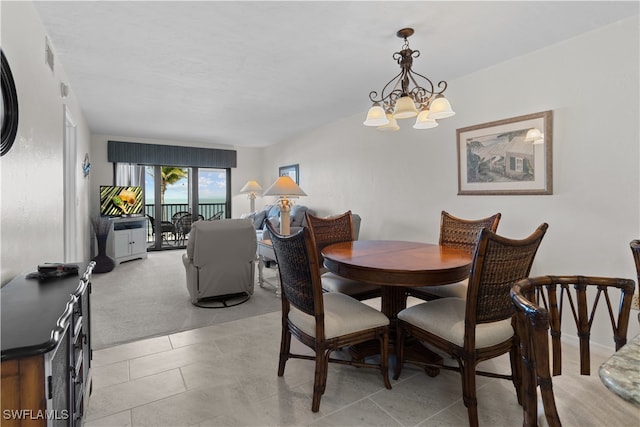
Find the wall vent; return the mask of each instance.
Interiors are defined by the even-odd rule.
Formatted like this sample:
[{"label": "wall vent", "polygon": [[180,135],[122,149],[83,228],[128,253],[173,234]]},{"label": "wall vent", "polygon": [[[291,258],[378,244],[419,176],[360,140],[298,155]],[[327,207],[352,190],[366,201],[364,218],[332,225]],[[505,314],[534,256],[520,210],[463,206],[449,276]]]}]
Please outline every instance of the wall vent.
[{"label": "wall vent", "polygon": [[47,65],[48,65],[52,72],[54,71],[54,54],[50,44],[50,40],[46,36],[45,38],[45,61]]}]

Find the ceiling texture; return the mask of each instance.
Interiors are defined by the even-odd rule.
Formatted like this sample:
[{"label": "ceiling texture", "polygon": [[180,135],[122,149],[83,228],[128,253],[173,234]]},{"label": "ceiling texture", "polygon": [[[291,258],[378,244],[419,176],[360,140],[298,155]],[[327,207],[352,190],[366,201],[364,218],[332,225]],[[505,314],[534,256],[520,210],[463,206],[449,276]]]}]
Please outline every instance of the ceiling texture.
[{"label": "ceiling texture", "polygon": [[391,56],[403,46],[395,32],[404,27],[413,27],[416,33],[409,39],[410,47],[422,53],[414,61],[414,70],[437,82],[445,79],[451,88],[455,79],[637,14],[639,2],[515,1],[447,1],[382,2],[295,1],[120,1],[82,2],[38,1],[34,3],[53,45],[57,61],[63,65],[74,93],[93,133],[133,137],[263,148],[318,127],[361,112],[363,121],[370,104],[368,95],[371,90],[379,91],[400,69]]}]

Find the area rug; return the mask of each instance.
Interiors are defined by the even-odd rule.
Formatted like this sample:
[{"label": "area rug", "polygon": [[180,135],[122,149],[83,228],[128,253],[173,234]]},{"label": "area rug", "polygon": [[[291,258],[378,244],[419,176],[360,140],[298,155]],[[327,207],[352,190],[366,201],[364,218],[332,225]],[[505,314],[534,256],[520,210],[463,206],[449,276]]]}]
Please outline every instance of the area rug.
[{"label": "area rug", "polygon": [[[248,302],[232,307],[216,309],[200,308],[191,304],[186,286],[185,271],[181,257],[185,250],[168,250],[148,253],[147,259],[129,261],[116,266],[110,273],[94,274],[92,279],[91,312],[92,348],[99,349],[138,340],[207,326],[280,310],[281,302],[272,288],[261,288],[256,285],[254,293]],[[265,277],[274,279],[278,273],[275,269],[265,269]]]}]

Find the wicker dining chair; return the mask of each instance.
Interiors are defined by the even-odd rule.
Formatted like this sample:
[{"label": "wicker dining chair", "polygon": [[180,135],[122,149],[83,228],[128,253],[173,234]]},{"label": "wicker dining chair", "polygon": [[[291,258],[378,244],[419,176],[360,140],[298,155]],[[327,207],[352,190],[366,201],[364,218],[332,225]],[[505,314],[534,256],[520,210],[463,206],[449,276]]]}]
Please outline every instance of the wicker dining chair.
[{"label": "wicker dining chair", "polygon": [[[537,251],[548,226],[544,222],[530,236],[520,240],[510,239],[496,234],[485,228],[481,231],[472,263],[467,300],[455,297],[437,299],[401,310],[398,315],[398,330],[397,356],[394,379],[399,378],[404,360],[404,344],[407,336],[411,336],[455,358],[458,366],[419,363],[430,367],[460,371],[462,382],[463,401],[468,411],[469,426],[478,427],[478,419],[475,376],[480,375],[512,380],[520,402],[520,379],[517,352],[517,342],[512,325],[513,309],[509,293],[512,283],[528,276]],[[512,374],[508,375],[475,370],[478,363],[510,352]]]},{"label": "wicker dining chair", "polygon": [[[497,213],[491,216],[485,218],[474,220],[459,218],[452,215],[445,211],[441,211],[441,216],[439,245],[463,250],[470,255],[473,255],[480,232],[484,227],[495,233],[501,218],[501,213]],[[445,297],[453,297],[466,298],[468,285],[468,279],[463,281],[451,284],[410,288],[409,294],[415,297],[428,301]]]},{"label": "wicker dining chair", "polygon": [[[312,404],[312,412],[318,412],[321,397],[325,392],[329,362],[380,369],[386,389],[391,389],[388,372],[389,319],[379,311],[353,298],[337,292],[323,293],[321,284],[316,247],[313,237],[307,228],[303,228],[293,235],[286,236],[279,234],[269,221],[266,226],[271,234],[272,243],[279,269],[279,273],[282,290],[282,323],[281,344],[278,369],[278,376],[283,376],[287,359],[294,358],[315,360],[315,371]],[[380,358],[378,363],[368,363],[330,358],[332,352],[343,347],[364,342],[377,339],[380,344]],[[292,335],[315,352],[315,356],[291,353],[291,339]]]},{"label": "wicker dining chair", "polygon": [[[637,298],[640,298],[640,240],[635,239],[630,242],[630,246],[633,256],[635,264],[637,275],[638,290],[638,294]],[[640,311],[638,314],[638,321],[640,324]]]},{"label": "wicker dining chair", "polygon": [[328,271],[324,266],[324,258],[320,252],[327,246],[336,243],[354,241],[354,236],[352,214],[350,210],[343,214],[327,218],[323,218],[312,215],[307,210],[306,215],[307,226],[314,237],[316,244],[318,259],[321,275],[322,287],[325,292],[339,292],[350,296],[359,300],[364,300],[381,296],[381,290],[380,286],[365,283],[345,278]]},{"label": "wicker dining chair", "polygon": [[[632,296],[635,285],[634,280],[605,277],[571,276],[541,276],[520,280],[511,288],[511,298],[516,310],[516,331],[519,338],[522,372],[522,402],[525,427],[534,427],[539,425],[562,426],[561,418],[565,425],[586,426],[638,426],[640,421],[640,410],[605,388],[597,375],[590,376],[590,360],[589,337],[598,305],[605,305],[608,312],[597,324],[601,325],[610,319],[616,351],[626,343]],[[577,333],[579,345],[579,359],[580,375],[562,374],[562,327],[563,313]],[[550,358],[549,340],[551,344],[552,359]],[[541,398],[542,408],[537,407]]]}]

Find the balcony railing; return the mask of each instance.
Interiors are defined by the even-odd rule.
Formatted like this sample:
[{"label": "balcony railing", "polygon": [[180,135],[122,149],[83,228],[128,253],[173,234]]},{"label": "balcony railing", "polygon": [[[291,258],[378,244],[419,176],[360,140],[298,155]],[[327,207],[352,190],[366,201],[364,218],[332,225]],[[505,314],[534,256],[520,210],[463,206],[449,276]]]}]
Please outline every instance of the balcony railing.
[{"label": "balcony railing", "polygon": [[[200,203],[198,206],[198,211],[196,215],[201,215],[204,219],[208,219],[222,211],[221,218],[226,218],[226,203]],[[167,221],[171,222],[175,215],[181,212],[189,212],[190,206],[188,203],[177,203],[172,204],[162,204],[162,221]],[[175,236],[170,233],[165,233],[166,235],[163,239],[163,246],[165,246],[165,240],[169,247],[175,245]],[[154,244],[154,234],[152,229],[153,225],[149,221],[147,222],[148,232],[147,244]],[[155,218],[155,204],[145,204],[145,214]]]},{"label": "balcony railing", "polygon": [[[222,217],[226,218],[226,203],[200,203],[198,206],[198,212],[193,215],[201,215],[205,220],[213,216],[219,212],[222,212]],[[171,221],[174,215],[179,212],[190,212],[190,205],[186,203],[182,204],[162,204],[162,221]],[[155,217],[155,205],[151,204],[145,204],[145,214]]]}]

